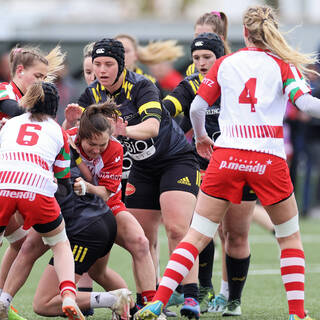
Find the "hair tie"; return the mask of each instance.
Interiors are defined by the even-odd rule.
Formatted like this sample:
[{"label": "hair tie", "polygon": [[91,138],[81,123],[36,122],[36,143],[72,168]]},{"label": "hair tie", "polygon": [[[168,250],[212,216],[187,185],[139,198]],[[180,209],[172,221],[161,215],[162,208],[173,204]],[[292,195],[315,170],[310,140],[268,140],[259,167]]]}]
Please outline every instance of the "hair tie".
[{"label": "hair tie", "polygon": [[214,15],[217,15],[220,19],[221,17],[221,16],[220,12],[216,11],[211,11],[210,13]]},{"label": "hair tie", "polygon": [[14,48],[13,54],[15,55],[23,50],[21,49],[23,48],[16,48],[15,50]]},{"label": "hair tie", "polygon": [[265,18],[262,20],[262,24],[263,23],[269,19]]}]

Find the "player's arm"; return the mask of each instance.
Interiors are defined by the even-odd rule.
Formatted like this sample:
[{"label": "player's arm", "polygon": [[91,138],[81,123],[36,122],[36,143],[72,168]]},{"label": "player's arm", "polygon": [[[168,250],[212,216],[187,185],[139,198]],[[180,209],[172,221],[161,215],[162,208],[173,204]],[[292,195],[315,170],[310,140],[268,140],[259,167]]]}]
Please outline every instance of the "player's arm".
[{"label": "player's arm", "polygon": [[65,189],[67,194],[71,192],[72,188],[70,170],[70,150],[68,141],[68,137],[66,133],[62,128],[63,140],[63,145],[60,151],[56,157],[53,167],[54,176],[57,180],[58,185],[60,185],[64,187],[63,189]]},{"label": "player's arm", "polygon": [[295,104],[300,110],[305,112],[314,117],[319,118],[320,118],[320,99],[317,98],[308,93],[301,95],[295,102]]},{"label": "player's arm", "polygon": [[99,186],[94,185],[89,182],[84,180],[82,177],[75,178],[75,182],[73,187],[74,191],[77,195],[84,195],[88,193],[94,194],[100,197],[105,201],[109,199],[111,192],[104,186],[97,185]]},{"label": "player's arm", "polygon": [[136,97],[134,102],[138,108],[138,113],[142,122],[136,125],[128,126],[126,121],[121,122],[121,118],[116,124],[116,134],[128,137],[133,139],[140,140],[144,140],[155,137],[157,136],[159,132],[162,113],[162,108],[160,100],[159,94],[156,87],[148,80],[144,80],[139,83],[135,89],[136,90]]},{"label": "player's arm", "polygon": [[191,89],[188,81],[184,79],[179,84],[174,90],[163,99],[163,103],[165,107],[169,112],[172,117],[176,117],[177,116],[183,112],[186,112],[190,107],[190,105],[195,96],[196,92],[196,89],[193,93],[192,87]]},{"label": "player's arm", "polygon": [[0,103],[0,112],[5,114],[9,118],[11,118],[20,115],[24,113],[24,111],[19,105],[17,101],[12,99],[7,99],[5,100],[1,100]]},{"label": "player's arm", "polygon": [[197,95],[191,104],[190,115],[191,120],[195,135],[196,144],[196,148],[199,155],[209,160],[212,153],[212,148],[214,144],[212,140],[209,137],[205,129],[205,121],[206,111],[208,107],[208,104],[201,96]]}]

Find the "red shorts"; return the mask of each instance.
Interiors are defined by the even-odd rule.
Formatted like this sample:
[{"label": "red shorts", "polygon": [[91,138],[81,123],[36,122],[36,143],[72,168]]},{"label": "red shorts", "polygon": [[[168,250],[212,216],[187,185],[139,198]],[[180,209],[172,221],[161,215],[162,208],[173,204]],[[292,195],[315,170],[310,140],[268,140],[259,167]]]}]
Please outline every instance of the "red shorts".
[{"label": "red shorts", "polygon": [[206,194],[214,197],[228,200],[234,203],[240,203],[242,198],[242,192],[245,184],[249,185],[254,190],[262,205],[271,205],[276,203],[289,197],[293,191],[293,186],[290,178],[289,171],[286,161],[280,157],[264,153],[228,148],[216,148],[213,153],[211,159],[201,186],[201,190]]},{"label": "red shorts", "polygon": [[121,197],[121,189],[120,192],[118,192],[114,195],[108,199],[107,204],[115,216],[120,212],[123,211],[128,211],[124,203],[122,202]]},{"label": "red shorts", "polygon": [[51,222],[55,220],[59,217],[61,211],[59,205],[54,197],[49,197],[31,192],[27,191],[13,190],[8,190],[0,189],[0,226],[6,226],[8,223],[11,216],[12,216],[17,209],[24,219],[24,223],[23,228],[26,230],[36,224],[45,224]]}]

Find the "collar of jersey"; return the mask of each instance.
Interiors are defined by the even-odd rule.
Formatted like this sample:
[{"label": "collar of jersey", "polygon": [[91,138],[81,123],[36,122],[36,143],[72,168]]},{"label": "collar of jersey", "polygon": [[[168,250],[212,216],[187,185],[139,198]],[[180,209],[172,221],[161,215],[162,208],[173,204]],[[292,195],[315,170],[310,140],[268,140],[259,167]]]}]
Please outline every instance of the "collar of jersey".
[{"label": "collar of jersey", "polygon": [[253,51],[268,52],[272,52],[268,49],[264,49],[256,47],[246,47],[239,50],[240,51]]},{"label": "collar of jersey", "polygon": [[19,96],[19,99],[21,99],[23,95],[23,93],[21,91],[13,81],[10,81],[10,85],[14,88],[14,92]]},{"label": "collar of jersey", "polygon": [[110,96],[117,96],[120,92],[121,90],[124,86],[127,72],[126,67],[123,72],[123,80],[122,85],[118,88],[120,89],[118,89],[112,93],[111,93],[100,83],[99,82],[101,90],[103,90],[107,92]]}]

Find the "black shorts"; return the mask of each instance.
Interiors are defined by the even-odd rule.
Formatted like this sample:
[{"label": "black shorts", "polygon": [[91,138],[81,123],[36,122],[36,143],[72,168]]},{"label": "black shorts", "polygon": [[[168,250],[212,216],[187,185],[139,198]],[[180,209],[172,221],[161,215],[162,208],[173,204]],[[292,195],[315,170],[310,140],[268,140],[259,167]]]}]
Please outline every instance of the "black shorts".
[{"label": "black shorts", "polygon": [[128,208],[151,209],[160,210],[160,204],[159,199],[161,193],[175,190],[189,192],[197,196],[201,181],[201,177],[197,161],[190,159],[169,160],[160,167],[156,167],[152,170],[133,166],[131,169],[126,189],[125,203]]},{"label": "black shorts", "polygon": [[255,201],[257,200],[257,196],[256,194],[253,190],[249,185],[245,185],[243,188],[242,201]]},{"label": "black shorts", "polygon": [[[68,235],[75,262],[75,274],[81,275],[89,270],[92,265],[96,262],[96,260],[108,254],[114,243],[117,232],[117,226],[115,218],[111,213],[101,215],[101,218],[89,225],[79,233],[72,235]],[[53,257],[49,263],[53,266]]]}]

